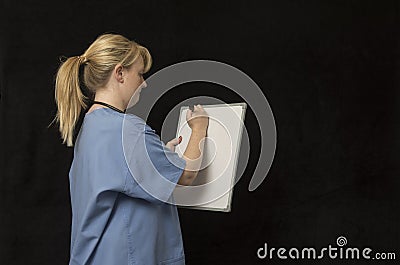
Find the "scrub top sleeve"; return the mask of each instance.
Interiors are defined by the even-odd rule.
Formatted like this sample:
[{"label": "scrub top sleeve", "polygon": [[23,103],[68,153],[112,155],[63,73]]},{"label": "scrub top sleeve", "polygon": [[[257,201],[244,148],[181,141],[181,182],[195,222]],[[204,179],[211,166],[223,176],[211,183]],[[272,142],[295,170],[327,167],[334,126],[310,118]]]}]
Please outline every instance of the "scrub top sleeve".
[{"label": "scrub top sleeve", "polygon": [[162,142],[157,134],[148,125],[144,125],[143,130],[138,134],[136,143],[132,149],[130,154],[127,158],[128,168],[129,168],[126,180],[124,191],[128,196],[140,198],[155,203],[162,203],[164,202],[173,203],[172,193],[183,172],[186,165],[186,161],[179,157],[178,153],[173,152]]}]

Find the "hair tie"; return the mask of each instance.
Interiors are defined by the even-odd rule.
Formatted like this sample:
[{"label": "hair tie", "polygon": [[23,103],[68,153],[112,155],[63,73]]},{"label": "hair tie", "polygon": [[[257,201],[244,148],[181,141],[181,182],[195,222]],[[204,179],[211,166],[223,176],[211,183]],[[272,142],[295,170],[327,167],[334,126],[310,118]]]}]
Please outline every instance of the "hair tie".
[{"label": "hair tie", "polygon": [[77,56],[79,63],[83,63],[83,64],[87,63],[87,59],[86,56]]}]

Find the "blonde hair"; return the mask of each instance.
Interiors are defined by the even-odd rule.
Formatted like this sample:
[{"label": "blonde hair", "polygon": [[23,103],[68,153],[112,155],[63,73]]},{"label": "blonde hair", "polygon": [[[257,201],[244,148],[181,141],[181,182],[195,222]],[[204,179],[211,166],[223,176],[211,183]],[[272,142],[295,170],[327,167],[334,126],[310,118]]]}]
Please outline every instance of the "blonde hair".
[{"label": "blonde hair", "polygon": [[87,108],[88,97],[82,93],[80,86],[79,74],[81,65],[84,67],[83,72],[83,84],[87,87],[90,92],[94,94],[98,88],[105,86],[115,66],[120,63],[123,67],[129,68],[141,56],[144,63],[144,72],[148,71],[152,64],[152,59],[148,50],[134,41],[117,34],[103,34],[97,38],[81,56],[75,56],[68,58],[65,62],[61,63],[56,76],[55,89],[55,99],[57,106],[57,113],[55,119],[59,124],[59,130],[64,143],[68,146],[73,146],[73,139],[74,129],[82,110]]}]

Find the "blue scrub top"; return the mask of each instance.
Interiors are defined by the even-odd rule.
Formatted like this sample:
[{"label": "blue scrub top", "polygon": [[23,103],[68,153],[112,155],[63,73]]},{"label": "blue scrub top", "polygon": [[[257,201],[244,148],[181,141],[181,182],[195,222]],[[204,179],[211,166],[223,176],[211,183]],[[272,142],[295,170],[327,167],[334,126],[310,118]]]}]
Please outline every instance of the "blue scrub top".
[{"label": "blue scrub top", "polygon": [[[156,133],[140,118],[131,114],[122,114],[108,108],[100,108],[86,114],[74,147],[74,157],[69,174],[72,212],[72,221],[70,259],[70,265],[96,264],[94,265],[149,264],[185,264],[185,257],[178,213],[176,206],[165,201],[173,201],[172,192],[186,165],[186,161],[167,148]],[[160,181],[157,173],[161,174],[167,181]],[[151,195],[145,187],[150,187]]]}]

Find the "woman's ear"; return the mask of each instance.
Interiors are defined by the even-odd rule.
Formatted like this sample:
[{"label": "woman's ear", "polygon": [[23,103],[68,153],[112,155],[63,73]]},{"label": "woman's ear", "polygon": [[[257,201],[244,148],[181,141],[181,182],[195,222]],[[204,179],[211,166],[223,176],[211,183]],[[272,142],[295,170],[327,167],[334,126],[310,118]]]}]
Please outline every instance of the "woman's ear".
[{"label": "woman's ear", "polygon": [[124,76],[123,78],[124,70],[124,69],[122,65],[121,64],[117,64],[114,69],[113,74],[116,79],[119,83],[123,83],[124,81]]}]

